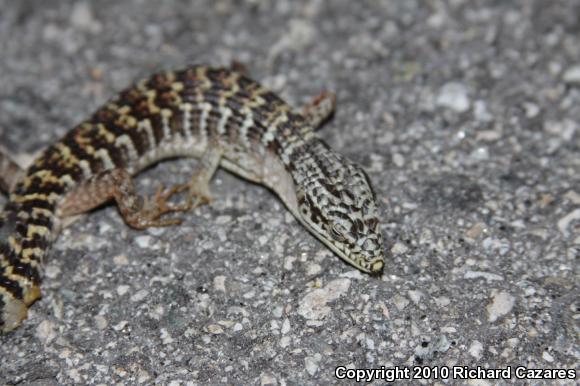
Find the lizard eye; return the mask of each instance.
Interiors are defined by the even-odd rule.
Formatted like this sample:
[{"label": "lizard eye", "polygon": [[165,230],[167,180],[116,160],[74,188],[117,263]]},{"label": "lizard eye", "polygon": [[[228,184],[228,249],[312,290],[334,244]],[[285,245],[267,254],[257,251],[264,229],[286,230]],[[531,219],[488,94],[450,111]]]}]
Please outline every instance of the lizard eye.
[{"label": "lizard eye", "polygon": [[342,241],[346,239],[344,235],[346,231],[346,230],[342,225],[338,224],[334,224],[331,228],[331,233],[334,239],[338,241]]}]

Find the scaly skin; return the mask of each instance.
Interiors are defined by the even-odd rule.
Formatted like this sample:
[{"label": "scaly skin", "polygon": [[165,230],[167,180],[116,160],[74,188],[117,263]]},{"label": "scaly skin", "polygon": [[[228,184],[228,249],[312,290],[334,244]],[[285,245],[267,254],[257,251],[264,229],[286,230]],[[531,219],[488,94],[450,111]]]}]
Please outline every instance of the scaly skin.
[{"label": "scaly skin", "polygon": [[[211,200],[208,184],[218,166],[272,189],[304,226],[339,256],[361,270],[370,273],[381,273],[384,265],[383,250],[376,203],[368,178],[362,169],[330,149],[314,131],[332,112],[334,99],[328,94],[317,99],[300,114],[277,96],[237,71],[196,66],[180,71],[157,74],[124,91],[46,150],[23,172],[12,162],[4,161],[5,168],[19,174],[18,178],[0,175],[0,187],[10,190],[9,200],[0,218],[0,330],[8,331],[17,327],[26,316],[28,306],[40,297],[41,263],[67,217],[84,212],[110,200],[116,202],[127,224],[136,228],[177,224],[180,220],[161,218],[169,212],[186,210]],[[160,189],[153,199],[144,200],[135,193],[131,177],[152,163],[178,156],[198,157],[201,162],[190,183],[167,190]],[[169,199],[174,193],[188,189],[190,198],[180,205],[170,203]]]}]

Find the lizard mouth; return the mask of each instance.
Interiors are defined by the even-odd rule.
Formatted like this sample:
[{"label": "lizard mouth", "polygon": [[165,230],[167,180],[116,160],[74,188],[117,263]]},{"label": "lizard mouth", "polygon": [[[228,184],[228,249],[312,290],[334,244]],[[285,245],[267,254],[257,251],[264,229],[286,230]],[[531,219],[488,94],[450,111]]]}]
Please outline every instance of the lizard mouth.
[{"label": "lizard mouth", "polygon": [[384,259],[382,254],[370,261],[363,254],[357,253],[350,255],[345,251],[338,248],[323,240],[337,255],[350,264],[356,268],[372,275],[381,275],[383,271],[384,267]]}]

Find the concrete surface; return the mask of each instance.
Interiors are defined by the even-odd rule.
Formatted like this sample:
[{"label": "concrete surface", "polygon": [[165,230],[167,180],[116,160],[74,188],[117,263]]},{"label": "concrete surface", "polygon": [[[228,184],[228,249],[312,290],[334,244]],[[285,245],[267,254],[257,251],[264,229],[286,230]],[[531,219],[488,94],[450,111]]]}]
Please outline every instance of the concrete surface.
[{"label": "concrete surface", "polygon": [[[366,167],[381,202],[388,260],[383,278],[371,278],[340,261],[301,227],[270,192],[221,171],[212,183],[216,202],[187,215],[184,226],[138,232],[127,228],[112,205],[97,211],[63,232],[46,263],[42,300],[33,305],[29,318],[18,331],[0,337],[0,380],[9,385],[110,384],[259,384],[263,385],[336,384],[335,368],[370,369],[434,365],[429,380],[399,380],[396,384],[554,384],[546,380],[514,380],[516,367],[575,370],[579,368],[580,129],[580,2],[576,1],[287,1],[0,1],[0,143],[19,153],[31,153],[52,142],[127,84],[160,68],[179,68],[194,61],[227,66],[233,59],[245,63],[254,76],[298,106],[326,88],[338,92],[339,110],[321,134],[337,150]],[[137,179],[143,191],[153,191],[159,180],[169,184],[186,180],[195,161],[181,160],[152,168]],[[512,369],[512,379],[459,380],[443,373],[454,366]]]}]

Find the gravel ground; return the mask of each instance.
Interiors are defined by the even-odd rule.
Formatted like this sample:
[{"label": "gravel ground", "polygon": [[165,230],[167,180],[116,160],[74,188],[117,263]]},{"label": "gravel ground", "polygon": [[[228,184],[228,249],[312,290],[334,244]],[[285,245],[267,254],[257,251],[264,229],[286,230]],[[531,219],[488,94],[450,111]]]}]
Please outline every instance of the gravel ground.
[{"label": "gravel ground", "polygon": [[[388,256],[384,276],[372,279],[339,260],[293,219],[271,192],[220,170],[212,184],[215,202],[186,216],[183,226],[139,232],[128,228],[111,205],[70,226],[57,241],[46,265],[42,299],[32,307],[29,318],[19,330],[0,337],[0,383],[31,385],[89,384],[246,384],[277,385],[337,383],[335,368],[388,370],[418,367],[429,380],[399,380],[396,384],[553,384],[546,380],[514,380],[516,367],[571,370],[579,369],[580,131],[580,2],[576,1],[290,1],[31,1],[0,0],[0,143],[24,157],[47,145],[132,81],[159,69],[180,68],[191,62],[227,65],[234,60],[246,64],[252,75],[298,106],[325,89],[337,92],[339,104],[335,117],[321,133],[333,148],[361,164],[369,173],[380,201]],[[151,193],[160,180],[168,185],[187,180],[195,160],[179,160],[158,165],[137,178],[141,190]],[[457,380],[452,366],[511,369],[511,379]]]}]

